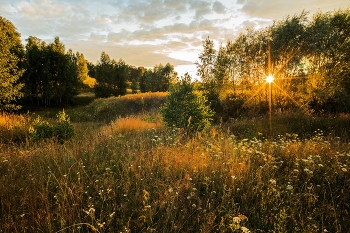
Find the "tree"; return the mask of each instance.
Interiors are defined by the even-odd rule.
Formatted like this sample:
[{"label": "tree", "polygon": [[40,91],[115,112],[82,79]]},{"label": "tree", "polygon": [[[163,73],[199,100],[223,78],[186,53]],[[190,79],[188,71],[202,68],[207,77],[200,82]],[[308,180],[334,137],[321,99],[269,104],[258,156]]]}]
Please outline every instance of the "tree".
[{"label": "tree", "polygon": [[75,94],[78,86],[77,65],[77,59],[73,52],[70,49],[66,54],[65,47],[60,41],[58,37],[55,38],[54,43],[47,44],[39,39],[34,37],[29,37],[27,40],[26,50],[27,64],[27,69],[23,77],[23,79],[26,85],[25,92],[26,97],[33,103],[36,99],[37,104],[46,106],[59,105],[65,104],[70,102]]},{"label": "tree", "polygon": [[163,92],[168,90],[170,83],[174,81],[177,77],[177,73],[174,70],[174,66],[169,63],[168,62],[165,66],[161,64],[157,65],[155,65],[153,69],[154,70],[150,69],[144,72],[140,79],[140,88],[141,92],[156,92],[160,91]]},{"label": "tree", "polygon": [[22,97],[21,89],[23,88],[23,84],[19,83],[19,81],[24,72],[23,65],[23,47],[20,41],[20,34],[16,30],[14,26],[11,22],[0,16],[0,111],[9,111],[16,110],[20,108],[20,106],[16,104],[17,99]]},{"label": "tree", "polygon": [[127,82],[129,75],[129,69],[127,64],[121,59],[117,62],[115,60],[111,60],[109,56],[104,52],[102,52],[101,57],[99,63],[95,67],[95,74],[97,82],[94,89],[97,97],[106,97],[124,95],[126,94]]},{"label": "tree", "polygon": [[210,126],[214,113],[207,104],[207,98],[195,89],[195,85],[191,81],[191,77],[187,72],[182,79],[178,82],[171,85],[169,91],[169,95],[167,96],[167,100],[161,111],[163,119],[167,126],[172,127],[180,128],[184,130],[189,133],[193,133],[197,131],[201,131],[206,128]]},{"label": "tree", "polygon": [[350,46],[350,9],[345,9],[332,12],[315,14],[307,30],[307,41],[309,46],[308,53],[305,54],[309,67],[308,72],[308,78],[306,84],[306,100],[311,108],[317,111],[336,112],[346,112],[350,111],[350,104],[349,100],[350,96]]},{"label": "tree", "polygon": [[88,63],[86,59],[85,59],[83,54],[78,52],[76,53],[77,63],[77,73],[79,82],[82,84],[84,83],[84,81],[88,80],[89,77],[88,72],[89,74]]},{"label": "tree", "polygon": [[216,60],[217,56],[217,53],[214,47],[214,42],[208,38],[204,40],[202,44],[203,48],[203,52],[199,54],[199,61],[196,61],[197,69],[197,73],[201,78],[203,86],[203,90],[204,94],[207,98],[210,103],[212,108],[216,111],[220,111],[221,106],[220,105],[219,96],[218,79],[217,81],[214,73]]}]

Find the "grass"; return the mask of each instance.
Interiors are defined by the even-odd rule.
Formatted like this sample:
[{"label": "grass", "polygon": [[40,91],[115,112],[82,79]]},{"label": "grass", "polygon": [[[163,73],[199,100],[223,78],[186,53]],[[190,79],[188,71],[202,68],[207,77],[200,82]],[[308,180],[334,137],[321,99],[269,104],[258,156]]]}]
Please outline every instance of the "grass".
[{"label": "grass", "polygon": [[[243,120],[214,126],[209,130],[189,138],[179,130],[171,130],[163,127],[159,114],[152,108],[137,110],[132,115],[121,114],[106,124],[102,120],[74,122],[76,137],[62,144],[49,140],[38,143],[22,141],[24,143],[1,142],[0,151],[0,232],[196,232],[348,232],[350,228],[349,206],[350,200],[350,147],[346,139],[337,135],[340,125],[344,136],[350,126],[346,125],[348,115],[334,119],[292,115],[274,116],[273,121],[275,136],[266,140],[264,133],[268,120],[261,118]],[[112,106],[115,100],[136,105],[121,98],[105,100],[104,106]],[[76,111],[89,111],[98,108],[89,105]],[[100,117],[110,114],[95,112]],[[139,98],[128,96],[138,103]],[[1,128],[2,134],[7,130]]]}]

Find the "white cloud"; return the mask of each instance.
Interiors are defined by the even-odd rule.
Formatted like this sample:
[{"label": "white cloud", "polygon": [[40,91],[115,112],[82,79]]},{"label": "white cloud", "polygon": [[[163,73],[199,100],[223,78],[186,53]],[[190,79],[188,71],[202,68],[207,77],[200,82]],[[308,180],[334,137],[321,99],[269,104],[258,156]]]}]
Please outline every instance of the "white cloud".
[{"label": "white cloud", "polygon": [[67,49],[71,48],[75,52],[82,52],[88,60],[95,62],[99,59],[101,52],[104,51],[117,61],[120,57],[129,64],[139,66],[152,67],[156,64],[169,62],[177,67],[181,66],[183,70],[192,68],[191,73],[195,75],[195,68],[193,64],[201,51],[202,40],[208,36],[217,43],[225,43],[228,39],[232,40],[247,27],[266,26],[272,23],[274,19],[278,20],[289,15],[298,14],[304,9],[313,13],[320,9],[326,11],[350,6],[343,0],[295,0],[291,1],[277,0],[131,0],[105,1],[77,0],[0,0],[0,15],[11,21],[22,35],[22,41],[30,36],[35,36],[48,42],[52,42],[55,36],[59,36]]}]

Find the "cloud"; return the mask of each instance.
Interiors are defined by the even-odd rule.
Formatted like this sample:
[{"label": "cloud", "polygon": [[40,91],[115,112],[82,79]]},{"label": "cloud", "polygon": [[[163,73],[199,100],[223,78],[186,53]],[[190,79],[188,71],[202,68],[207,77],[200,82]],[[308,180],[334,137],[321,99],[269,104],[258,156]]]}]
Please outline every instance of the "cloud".
[{"label": "cloud", "polygon": [[35,36],[49,43],[53,42],[55,36],[59,36],[67,49],[71,48],[75,52],[84,53],[86,59],[92,62],[98,61],[102,50],[117,60],[121,58],[130,65],[152,67],[156,64],[169,62],[176,66],[192,67],[202,48],[202,41],[209,36],[217,45],[236,38],[239,33],[244,31],[246,27],[263,27],[272,24],[274,19],[279,20],[289,15],[298,14],[304,9],[313,13],[320,9],[327,11],[350,5],[343,0],[295,0],[291,1],[275,0],[134,0],[101,1],[81,0],[0,0],[0,15],[11,21],[22,35],[22,41],[30,36]]},{"label": "cloud", "polygon": [[236,3],[243,4],[242,11],[252,17],[269,18],[267,19],[281,20],[289,15],[293,15],[298,14],[305,10],[311,14],[311,15],[322,9],[323,12],[336,10],[347,5],[350,6],[350,4],[346,4],[344,0],[331,0],[333,1],[325,0],[295,0],[291,1],[277,0],[238,0]]},{"label": "cloud", "polygon": [[212,8],[214,12],[218,13],[219,14],[224,14],[226,12],[226,8],[221,2],[217,1],[216,0],[213,4]]}]

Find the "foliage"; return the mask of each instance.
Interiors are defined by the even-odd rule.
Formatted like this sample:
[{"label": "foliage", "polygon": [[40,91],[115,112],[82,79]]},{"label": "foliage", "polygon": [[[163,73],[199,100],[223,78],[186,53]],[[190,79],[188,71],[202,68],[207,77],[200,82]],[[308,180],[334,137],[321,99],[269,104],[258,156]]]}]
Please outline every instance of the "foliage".
[{"label": "foliage", "polygon": [[138,92],[139,88],[139,86],[135,79],[133,79],[131,84],[132,94],[136,94]]},{"label": "foliage", "polygon": [[143,75],[140,78],[140,84],[139,84],[141,93],[142,92],[163,92],[168,90],[170,84],[176,80],[177,74],[174,70],[174,66],[169,63],[168,62],[165,66],[161,64],[154,66],[153,70],[151,69],[144,71]]},{"label": "foliage", "polygon": [[66,54],[64,45],[61,42],[57,36],[54,41],[54,42],[47,45],[46,43],[35,37],[30,36],[27,40],[26,51],[27,69],[22,78],[22,79],[25,84],[25,98],[32,104],[47,106],[59,106],[71,102],[76,92],[78,86],[77,65],[77,58],[70,49]]},{"label": "foliage", "polygon": [[21,92],[23,85],[19,81],[24,71],[22,62],[24,54],[22,45],[20,39],[20,34],[16,30],[14,26],[11,22],[0,16],[0,111],[9,111],[18,110],[21,106],[16,104],[17,99],[21,98],[23,94]]},{"label": "foliage", "polygon": [[34,120],[34,121],[30,127],[29,130],[29,137],[35,141],[37,141],[43,139],[47,139],[52,138],[54,134],[54,130],[53,127],[48,121],[44,120],[39,116]]},{"label": "foliage", "polygon": [[[89,83],[89,81],[88,80],[92,78],[87,74],[89,73],[88,64],[87,66],[88,62],[85,58],[84,55],[78,52],[76,53],[77,65],[77,73],[78,79],[81,84]],[[90,87],[90,84],[86,84],[89,85]]]},{"label": "foliage", "polygon": [[95,67],[95,77],[97,82],[94,88],[96,97],[102,97],[102,98],[114,96],[125,95],[127,86],[127,79],[129,70],[128,67],[123,60],[120,59],[117,63],[115,60],[111,60],[109,56],[104,52],[102,52],[101,57],[99,63]]},{"label": "foliage", "polygon": [[203,51],[199,55],[199,60],[196,64],[198,72],[202,80],[202,87],[212,106],[220,116],[227,114],[223,105],[225,100],[218,94],[230,88],[233,95],[240,95],[244,99],[248,100],[249,109],[261,109],[263,103],[268,102],[269,90],[265,78],[271,73],[275,79],[273,85],[273,104],[275,109],[282,110],[300,108],[305,111],[338,113],[350,111],[350,102],[348,101],[350,93],[349,68],[350,9],[345,9],[325,13],[319,12],[310,19],[305,11],[293,16],[288,16],[283,20],[274,22],[271,26],[257,30],[247,29],[245,33],[241,33],[234,41],[228,41],[216,51],[213,42],[208,38],[203,41]]},{"label": "foliage", "polygon": [[36,118],[32,124],[29,129],[29,136],[32,140],[37,141],[43,139],[49,139],[53,137],[55,137],[58,141],[62,142],[71,138],[74,136],[74,128],[71,122],[69,116],[65,113],[64,109],[63,111],[58,113],[57,116],[57,120],[56,125],[52,125],[47,121],[43,119],[39,116]]},{"label": "foliage", "polygon": [[66,114],[64,110],[63,111],[58,113],[57,116],[57,123],[54,127],[54,134],[60,142],[61,141],[66,140],[72,138],[74,135],[74,128],[71,122],[70,121],[70,117]]},{"label": "foliage", "polygon": [[161,110],[163,117],[164,122],[170,127],[180,128],[185,130],[186,132],[191,133],[202,130],[210,126],[210,123],[214,114],[213,112],[207,104],[207,99],[199,92],[194,89],[194,85],[191,81],[191,77],[186,73],[184,77],[178,82],[174,84],[170,87],[169,94],[167,97],[167,101]]}]

